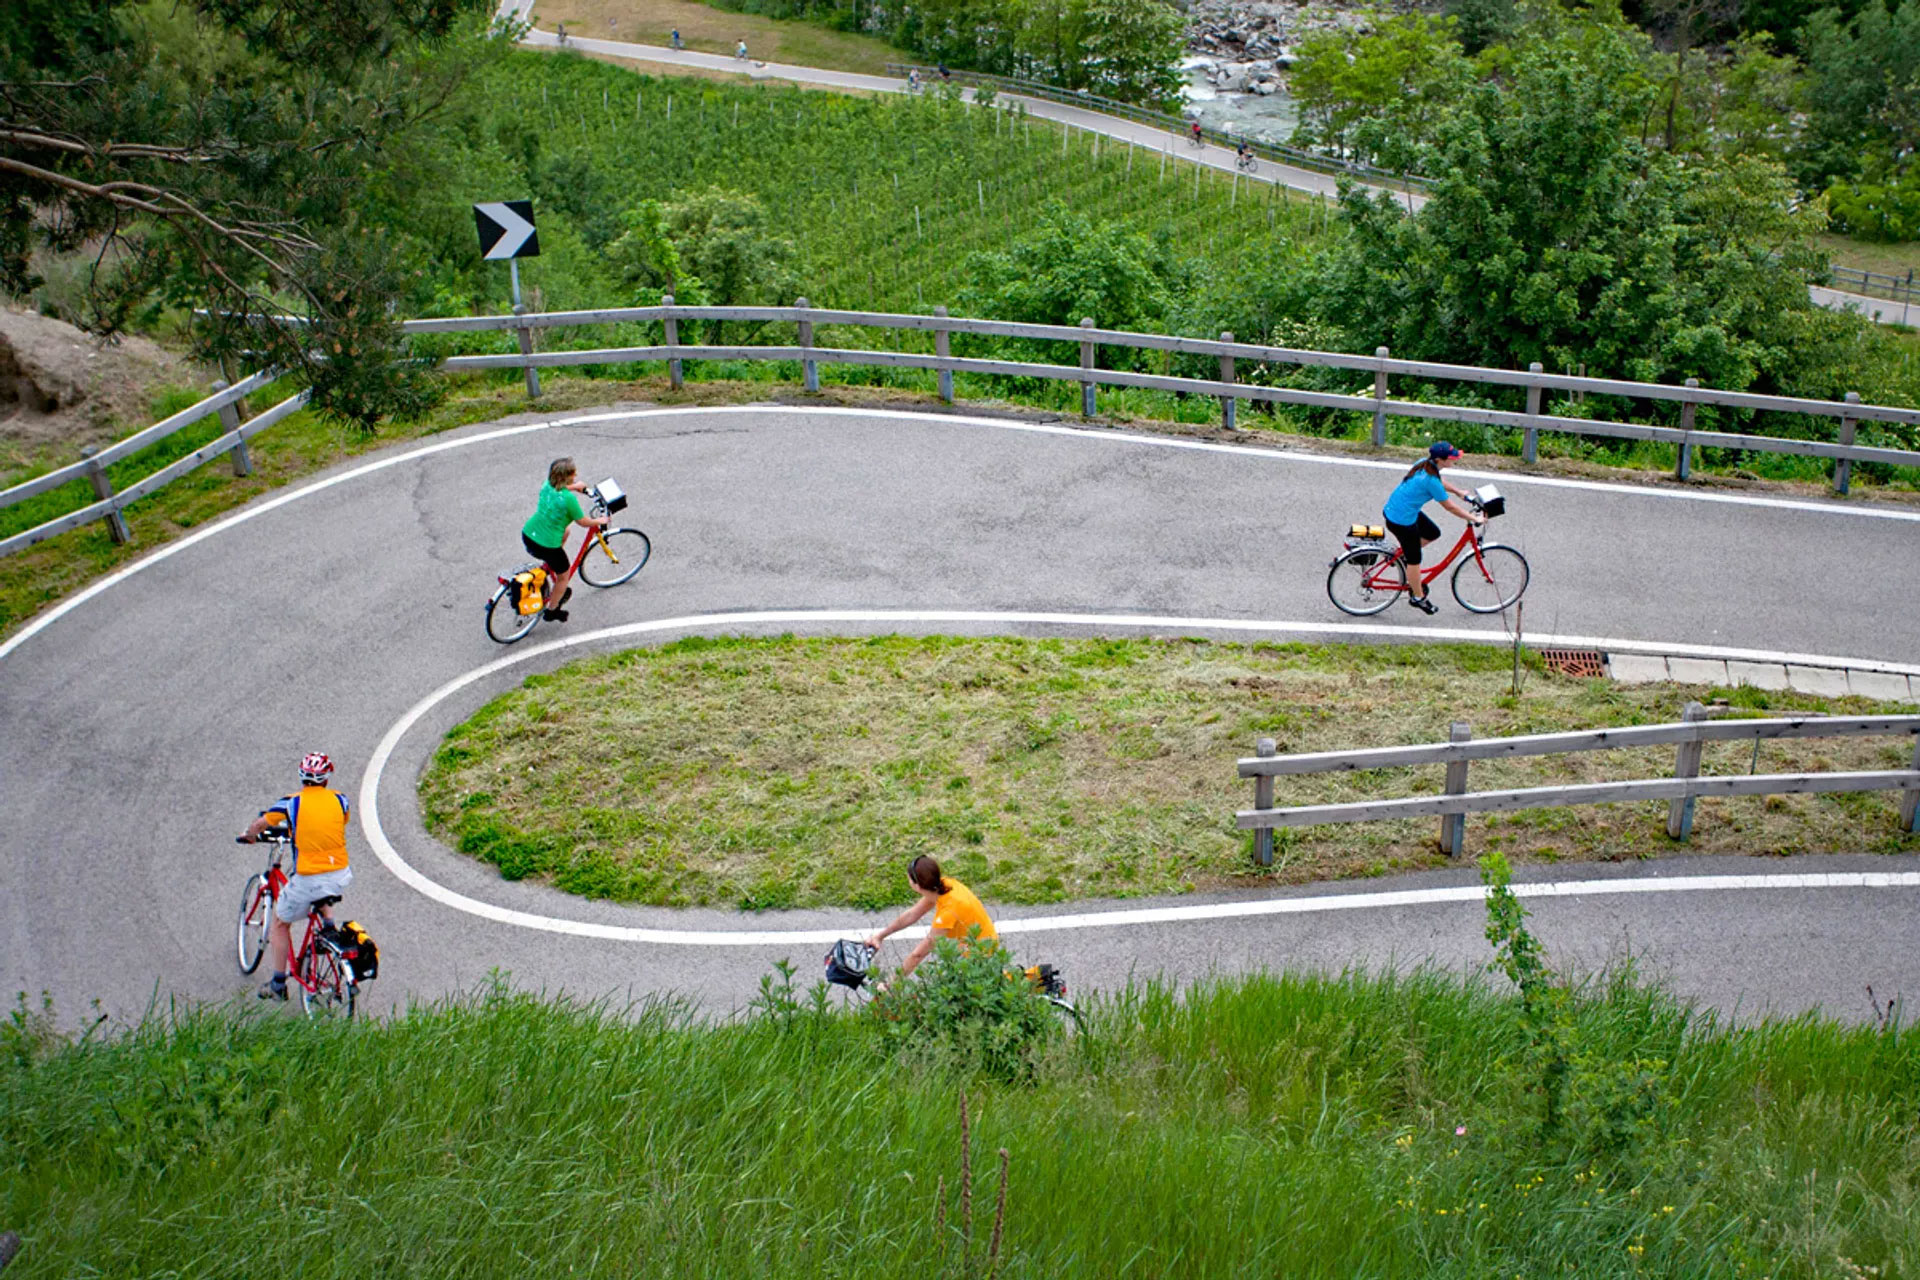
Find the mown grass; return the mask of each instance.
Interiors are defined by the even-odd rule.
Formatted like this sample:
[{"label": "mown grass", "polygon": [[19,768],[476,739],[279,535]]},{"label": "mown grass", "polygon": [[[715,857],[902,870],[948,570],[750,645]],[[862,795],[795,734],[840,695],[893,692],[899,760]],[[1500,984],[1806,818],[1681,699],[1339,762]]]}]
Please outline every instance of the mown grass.
[{"label": "mown grass", "polygon": [[[1467,719],[1476,737],[1676,720],[1687,697],[1728,696],[1732,712],[1872,710],[1874,704],[1793,694],[1625,686],[1553,676],[1529,661],[1522,698],[1512,699],[1509,654],[1488,647],[1236,645],[1196,641],[920,638],[695,639],[578,662],[495,699],[450,732],[420,782],[429,828],[510,878],[539,877],[580,895],[669,905],[736,904],[746,909],[831,904],[879,907],[896,901],[903,860],[925,851],[991,901],[1030,903],[1368,875],[1441,863],[1432,820],[1309,828],[1280,834],[1274,868],[1257,871],[1232,815],[1253,799],[1233,767],[1265,735],[1287,753],[1446,739],[1449,721]],[[1693,852],[1911,851],[1920,838],[1899,833],[1895,800],[1885,795],[1700,801],[1691,845],[1669,843],[1659,803],[1548,810],[1470,818],[1469,844],[1523,861],[1652,857],[1681,847]],[[1473,767],[1476,789],[1670,775],[1671,748],[1502,761]],[[1282,783],[1280,804],[1324,803],[1440,791],[1439,768],[1321,775]],[[1890,740],[1838,739],[1766,744],[1758,771],[1899,768],[1905,758]],[[1746,772],[1756,764],[1749,744],[1708,746],[1703,773]]]},{"label": "mown grass", "polygon": [[[999,1274],[1005,1277],[1267,1275],[1323,1277],[1698,1276],[1798,1278],[1919,1275],[1920,1043],[1908,1032],[1806,1019],[1730,1028],[1625,982],[1588,988],[1567,1006],[1575,1062],[1563,1121],[1544,1128],[1516,1002],[1483,983],[1423,972],[1395,977],[1259,975],[1173,989],[1149,982],[1088,1006],[1086,1034],[1057,1043],[1035,1076],[1011,1084],[896,1055],[872,1016],[795,1003],[749,1020],[704,1024],[670,1001],[620,1010],[540,1000],[499,985],[382,1023],[324,1024],[218,1009],[171,1012],[120,1035],[60,1048],[18,1015],[0,1045],[0,1222],[26,1238],[9,1277],[100,1275],[203,1277],[985,1275],[1000,1148],[1009,1173]],[[968,1094],[973,1185],[970,1269],[962,1267],[960,1093]]]}]

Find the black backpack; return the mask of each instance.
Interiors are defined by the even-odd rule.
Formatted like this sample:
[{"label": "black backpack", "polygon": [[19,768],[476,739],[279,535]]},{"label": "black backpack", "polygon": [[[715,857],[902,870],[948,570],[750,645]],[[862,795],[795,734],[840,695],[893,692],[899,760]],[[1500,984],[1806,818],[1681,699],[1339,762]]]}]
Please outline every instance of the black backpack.
[{"label": "black backpack", "polygon": [[877,951],[858,941],[843,939],[835,942],[825,958],[825,978],[827,982],[856,990],[862,986],[868,975],[871,962]]}]

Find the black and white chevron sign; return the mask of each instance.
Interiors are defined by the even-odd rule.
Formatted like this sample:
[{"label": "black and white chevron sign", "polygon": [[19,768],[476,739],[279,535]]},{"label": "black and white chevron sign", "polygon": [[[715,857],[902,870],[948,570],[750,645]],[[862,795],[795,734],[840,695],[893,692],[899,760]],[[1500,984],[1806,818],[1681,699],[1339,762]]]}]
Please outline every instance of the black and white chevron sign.
[{"label": "black and white chevron sign", "polygon": [[531,200],[517,200],[474,204],[474,212],[482,255],[485,260],[503,260],[539,256],[539,247]]}]

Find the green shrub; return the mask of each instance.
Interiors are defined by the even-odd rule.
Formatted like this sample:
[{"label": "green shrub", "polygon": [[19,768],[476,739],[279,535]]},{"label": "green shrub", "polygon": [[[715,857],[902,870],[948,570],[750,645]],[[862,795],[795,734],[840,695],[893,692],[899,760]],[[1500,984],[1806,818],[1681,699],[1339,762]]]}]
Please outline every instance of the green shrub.
[{"label": "green shrub", "polygon": [[969,1073],[983,1073],[1002,1080],[1030,1080],[1061,1029],[1057,1014],[995,939],[980,939],[976,925],[965,948],[948,938],[937,939],[931,958],[909,979],[897,980],[869,1006],[888,1044],[901,1056]]}]

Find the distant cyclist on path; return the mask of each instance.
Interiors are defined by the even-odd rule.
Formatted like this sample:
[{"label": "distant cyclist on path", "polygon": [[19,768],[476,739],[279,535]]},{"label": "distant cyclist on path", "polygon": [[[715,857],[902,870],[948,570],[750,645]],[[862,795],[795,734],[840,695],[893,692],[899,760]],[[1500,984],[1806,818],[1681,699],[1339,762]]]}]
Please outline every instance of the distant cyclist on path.
[{"label": "distant cyclist on path", "polygon": [[891,923],[865,940],[867,946],[877,950],[885,938],[915,923],[930,911],[935,914],[928,935],[907,956],[902,967],[902,978],[912,972],[931,952],[937,937],[944,936],[965,943],[973,926],[978,926],[981,940],[997,939],[997,932],[980,900],[967,886],[957,880],[943,876],[936,859],[922,854],[913,859],[908,868],[908,878],[920,895],[920,900],[905,910]]},{"label": "distant cyclist on path", "polygon": [[[260,814],[241,839],[253,843],[270,827],[285,825],[291,834],[294,863],[289,881],[277,899],[269,931],[268,950],[271,977],[259,990],[259,998],[287,1000],[287,965],[291,946],[290,926],[322,898],[343,896],[352,879],[345,835],[350,814],[347,797],[326,785],[334,767],[329,757],[317,752],[306,755],[299,765],[300,792],[282,798]],[[321,907],[322,916],[331,919],[330,910]]]},{"label": "distant cyclist on path", "polygon": [[1427,502],[1439,502],[1444,509],[1475,524],[1484,523],[1484,518],[1450,499],[1449,494],[1465,497],[1471,492],[1446,481],[1440,473],[1464,455],[1448,441],[1436,441],[1429,446],[1428,457],[1409,470],[1386,502],[1383,512],[1387,528],[1400,543],[1407,567],[1409,604],[1430,616],[1437,612],[1418,571],[1422,556],[1422,547],[1439,539],[1442,530],[1422,511]]}]

